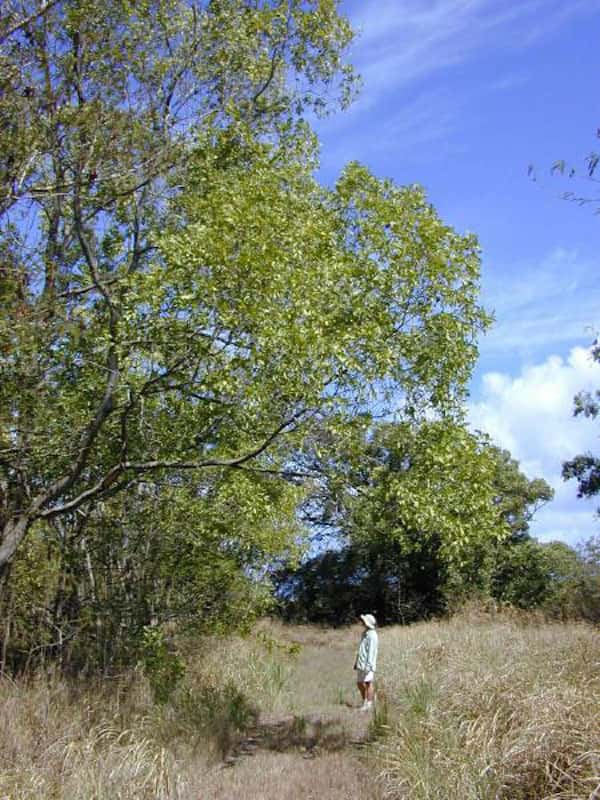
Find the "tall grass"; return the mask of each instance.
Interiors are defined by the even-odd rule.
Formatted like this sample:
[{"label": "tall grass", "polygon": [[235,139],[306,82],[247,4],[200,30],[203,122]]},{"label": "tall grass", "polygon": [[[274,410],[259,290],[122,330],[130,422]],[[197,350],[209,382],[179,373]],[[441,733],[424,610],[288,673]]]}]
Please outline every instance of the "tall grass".
[{"label": "tall grass", "polygon": [[286,648],[269,647],[255,639],[224,639],[211,642],[209,657],[201,658],[190,649],[186,676],[166,704],[156,704],[150,683],[138,669],[116,680],[80,685],[45,676],[27,680],[0,679],[0,800],[192,800],[197,800],[206,772],[220,760],[240,731],[252,723],[259,707],[274,702],[290,657]]},{"label": "tall grass", "polygon": [[119,704],[107,691],[97,692],[90,691],[75,697],[70,688],[60,681],[11,684],[5,679],[0,685],[0,712],[3,722],[0,732],[0,799],[29,800],[44,798],[69,798],[73,800],[100,800],[119,797],[128,800],[164,799],[178,796],[172,791],[175,778],[171,768],[171,759],[166,750],[144,735],[141,729],[128,729],[121,724]]},{"label": "tall grass", "polygon": [[[369,722],[350,705],[358,701],[351,668],[358,632],[263,625],[248,639],[220,639],[187,648],[185,676],[166,703],[156,703],[151,682],[137,669],[116,680],[78,685],[48,676],[14,682],[0,678],[0,800],[230,800],[243,796],[253,800],[374,798],[372,774],[378,773],[385,797],[414,800],[600,800],[599,704],[600,692],[600,634],[585,625],[548,624],[529,619],[464,614],[449,621],[381,630],[378,710],[375,728],[383,735],[360,755],[348,747],[355,727]],[[273,725],[273,736],[289,737],[290,747],[283,753],[265,748],[222,770],[223,756],[253,727],[260,710],[262,725]],[[295,725],[302,714],[309,725],[322,728],[323,748],[309,754],[280,723]],[[325,746],[331,725],[331,748]]]},{"label": "tall grass", "polygon": [[465,614],[445,622],[427,623],[382,632],[381,698],[387,706],[388,735],[376,745],[386,797],[418,800],[594,800],[600,797],[600,634],[589,626],[539,623],[536,619]]}]

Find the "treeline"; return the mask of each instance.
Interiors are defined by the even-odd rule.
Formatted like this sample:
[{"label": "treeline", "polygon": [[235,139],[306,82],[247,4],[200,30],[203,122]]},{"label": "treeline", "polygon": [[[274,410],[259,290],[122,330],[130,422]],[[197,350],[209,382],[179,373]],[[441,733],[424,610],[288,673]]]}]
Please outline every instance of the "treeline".
[{"label": "treeline", "polygon": [[[289,621],[344,625],[369,608],[382,624],[411,622],[448,614],[469,599],[542,611],[553,619],[600,621],[600,542],[596,539],[574,550],[563,542],[540,544],[529,536],[529,522],[537,509],[552,498],[552,489],[542,480],[528,480],[508,453],[456,423],[425,422],[359,425],[334,446],[330,434],[312,435],[312,481],[299,484],[266,475],[229,471],[199,489],[198,480],[188,476],[186,485],[152,484],[94,506],[91,512],[36,525],[8,570],[2,590],[2,669],[13,673],[52,663],[68,673],[112,673],[139,662],[159,671],[158,682],[175,681],[180,664],[168,643],[176,630],[202,636],[250,627],[260,613],[279,613]],[[301,553],[321,540],[321,552],[307,560]],[[473,481],[481,482],[476,493],[470,488]]]},{"label": "treeline", "polygon": [[[497,546],[519,536],[517,518],[549,495],[538,483],[521,509],[496,488],[504,459],[482,437],[468,432],[463,421],[466,386],[477,357],[477,339],[491,321],[479,302],[479,249],[475,236],[459,234],[442,221],[420,188],[378,179],[359,163],[348,164],[332,188],[317,182],[318,144],[306,117],[348,105],[357,83],[345,56],[354,35],[334,0],[144,0],[61,0],[41,5],[33,0],[8,1],[0,19],[0,600],[1,670],[16,672],[51,663],[73,673],[112,673],[139,662],[178,672],[168,638],[174,629],[206,634],[248,625],[271,604],[273,572],[301,558],[308,538],[325,529],[351,537],[347,557],[397,565],[396,605],[406,620],[445,606],[448,586],[477,587]],[[393,586],[392,574],[379,570],[382,587]],[[419,572],[432,590],[411,587]]]},{"label": "treeline", "polygon": [[298,568],[281,570],[274,578],[278,612],[287,621],[300,623],[309,622],[336,626],[354,622],[363,609],[370,609],[383,624],[397,623],[404,624],[451,614],[466,602],[475,601],[483,606],[508,607],[540,611],[548,619],[564,621],[585,620],[595,624],[600,623],[600,544],[596,536],[573,547],[561,541],[541,543],[526,535],[502,544],[490,545],[472,582],[443,561],[434,542],[420,543],[409,551],[397,542],[349,544],[325,551],[309,559]]},{"label": "treeline", "polygon": [[[526,609],[539,609],[553,619],[584,619],[594,623],[600,622],[600,539],[596,537],[574,548],[561,541],[541,543],[529,536],[529,524],[536,511],[553,498],[553,491],[543,479],[528,479],[508,452],[457,427],[451,435],[436,424],[423,425],[416,436],[403,425],[384,424],[371,431],[357,471],[353,474],[345,504],[338,507],[335,521],[337,533],[296,569],[282,568],[274,577],[279,611],[287,620],[338,625],[355,621],[363,608],[372,611],[382,623],[407,623],[450,613],[469,599]],[[435,445],[429,457],[423,460],[423,441],[433,434]],[[488,481],[488,505],[473,506],[482,496],[482,481]],[[459,558],[455,557],[456,542],[463,542]]]}]

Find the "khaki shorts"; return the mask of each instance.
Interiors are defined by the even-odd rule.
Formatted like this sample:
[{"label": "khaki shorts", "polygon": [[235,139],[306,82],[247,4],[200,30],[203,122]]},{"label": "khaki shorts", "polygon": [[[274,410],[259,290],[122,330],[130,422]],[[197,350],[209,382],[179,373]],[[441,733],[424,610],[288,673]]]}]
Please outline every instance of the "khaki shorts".
[{"label": "khaki shorts", "polygon": [[374,671],[369,671],[357,670],[357,683],[369,683],[374,681]]}]

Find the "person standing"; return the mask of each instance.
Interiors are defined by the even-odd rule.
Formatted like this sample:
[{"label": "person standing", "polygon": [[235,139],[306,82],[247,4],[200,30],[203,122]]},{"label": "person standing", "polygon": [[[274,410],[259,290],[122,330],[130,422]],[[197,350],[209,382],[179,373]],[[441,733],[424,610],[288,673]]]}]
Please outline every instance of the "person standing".
[{"label": "person standing", "polygon": [[354,667],[357,672],[357,685],[363,702],[360,710],[367,711],[372,708],[374,699],[374,681],[377,662],[378,646],[378,635],[376,631],[376,621],[374,616],[370,614],[363,614],[359,617],[364,629],[360,641]]}]

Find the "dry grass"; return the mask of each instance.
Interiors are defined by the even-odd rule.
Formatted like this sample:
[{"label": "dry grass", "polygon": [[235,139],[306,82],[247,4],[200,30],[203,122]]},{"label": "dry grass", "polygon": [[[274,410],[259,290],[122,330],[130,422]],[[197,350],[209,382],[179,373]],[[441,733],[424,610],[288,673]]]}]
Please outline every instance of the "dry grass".
[{"label": "dry grass", "polygon": [[329,753],[310,759],[290,753],[261,753],[231,769],[207,774],[200,796],[203,800],[239,800],[244,797],[253,800],[358,800],[370,800],[376,796],[376,781],[369,778],[368,772],[357,755],[349,755],[345,752]]},{"label": "dry grass", "polygon": [[[78,693],[61,681],[37,681],[32,684],[4,681],[0,685],[0,713],[4,723],[0,731],[0,799],[5,800],[35,800],[61,798],[72,800],[105,800],[117,798],[124,800],[163,800],[180,796],[173,756],[144,730],[145,719],[136,712],[136,705],[144,701],[143,692],[134,690],[125,708],[119,691],[111,692],[109,687],[98,687]],[[126,727],[125,718],[135,722],[135,727]]]},{"label": "dry grass", "polygon": [[377,745],[385,796],[425,800],[456,798],[462,800],[598,800],[600,791],[600,635],[588,626],[551,624],[520,618],[465,615],[449,621],[391,629],[382,633],[382,688],[388,704],[389,736]]},{"label": "dry grass", "polygon": [[[387,735],[366,749],[349,748],[350,740],[364,736],[368,720],[351,707],[358,699],[351,670],[358,630],[331,631],[263,623],[251,639],[223,639],[211,645],[209,658],[199,659],[190,649],[185,681],[167,705],[156,706],[144,677],[135,672],[117,681],[76,688],[58,679],[23,682],[0,680],[0,800],[232,800],[243,797],[253,800],[346,800],[381,796],[416,800],[600,800],[600,769],[598,704],[600,687],[599,634],[588,627],[524,623],[521,618],[463,615],[450,621],[381,631],[380,727],[387,721]],[[223,768],[223,756],[259,730],[264,737],[231,767]]]},{"label": "dry grass", "polygon": [[[364,727],[367,721],[341,704],[352,695],[352,657],[355,635],[285,628],[263,623],[251,639],[222,639],[210,644],[208,657],[199,658],[190,649],[185,681],[165,706],[154,705],[148,683],[137,671],[121,679],[78,688],[59,679],[23,681],[0,680],[0,800],[190,800],[213,798],[335,798],[374,797],[366,785],[365,768],[355,755],[342,750],[354,733],[353,724]],[[266,735],[262,747],[272,748],[244,758],[232,768],[223,769],[223,758],[247,730],[257,727],[259,712]],[[317,711],[325,717],[315,721],[311,715]]]}]

